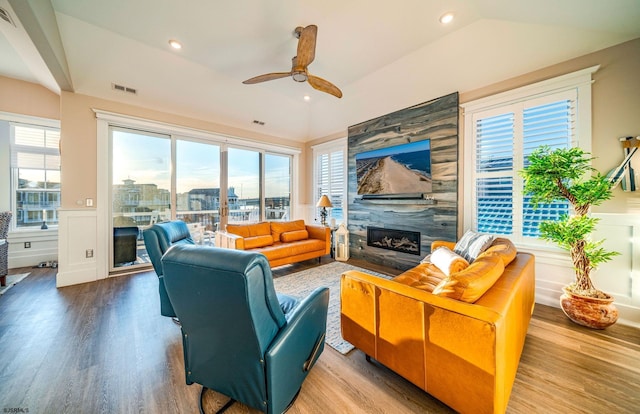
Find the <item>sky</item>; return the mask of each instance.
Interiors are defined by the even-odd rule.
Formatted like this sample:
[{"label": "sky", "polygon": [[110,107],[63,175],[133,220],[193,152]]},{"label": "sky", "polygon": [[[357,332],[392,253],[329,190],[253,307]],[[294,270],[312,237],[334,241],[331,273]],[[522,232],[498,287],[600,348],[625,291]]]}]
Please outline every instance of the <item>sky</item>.
[{"label": "sky", "polygon": [[[170,190],[171,152],[171,141],[169,137],[150,133],[142,133],[114,128],[112,144],[113,158],[113,184],[120,184],[126,179],[132,179],[138,184],[154,184],[163,189]],[[178,139],[176,143],[177,185],[177,193],[183,193],[195,188],[220,188],[220,146]],[[259,152],[245,149],[228,148],[229,187],[234,187],[237,195],[241,198],[257,198],[259,194]],[[271,154],[265,154],[265,178],[268,190],[267,197],[289,195],[290,157]]]}]

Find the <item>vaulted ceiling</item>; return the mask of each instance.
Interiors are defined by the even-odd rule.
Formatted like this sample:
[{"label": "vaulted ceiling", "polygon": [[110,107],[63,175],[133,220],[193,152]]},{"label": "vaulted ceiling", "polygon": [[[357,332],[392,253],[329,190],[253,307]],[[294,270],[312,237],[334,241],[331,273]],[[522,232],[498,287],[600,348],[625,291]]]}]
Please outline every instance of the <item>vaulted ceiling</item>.
[{"label": "vaulted ceiling", "polygon": [[[392,1],[342,0],[236,0],[191,0],[182,2],[163,0],[0,0],[0,7],[7,12],[14,25],[0,19],[0,75],[39,83],[56,92],[65,90],[164,111],[303,142],[344,131],[350,125],[456,91],[464,92],[640,37],[640,0],[402,0]],[[344,93],[342,100],[286,78],[253,85],[241,84],[246,79],[263,73],[289,71],[297,46],[294,28],[311,24],[318,25],[316,56],[308,71],[337,85]],[[442,25],[438,18],[448,11],[455,13],[453,23]],[[135,95],[113,89],[113,83],[136,89]],[[169,39],[179,40],[183,46],[179,51],[169,47]]]}]

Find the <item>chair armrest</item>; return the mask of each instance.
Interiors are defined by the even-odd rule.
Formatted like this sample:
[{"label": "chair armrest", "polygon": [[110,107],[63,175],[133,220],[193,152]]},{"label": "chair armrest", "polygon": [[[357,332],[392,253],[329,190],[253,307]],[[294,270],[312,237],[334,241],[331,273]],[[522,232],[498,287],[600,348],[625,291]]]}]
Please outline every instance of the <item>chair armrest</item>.
[{"label": "chair armrest", "polygon": [[233,249],[241,250],[245,250],[244,241],[243,237],[235,234],[223,231],[217,231],[215,235],[215,246],[218,247]]},{"label": "chair armrest", "polygon": [[[287,402],[291,400],[300,387],[308,372],[305,368],[305,363],[311,358],[309,367],[313,365],[322,352],[324,344],[329,296],[329,288],[318,288],[302,300],[287,316],[288,321],[271,343],[265,355],[267,383],[268,389],[278,383],[278,389],[273,389],[269,392],[278,401],[278,395]],[[321,345],[317,346],[318,340],[322,340]]]}]

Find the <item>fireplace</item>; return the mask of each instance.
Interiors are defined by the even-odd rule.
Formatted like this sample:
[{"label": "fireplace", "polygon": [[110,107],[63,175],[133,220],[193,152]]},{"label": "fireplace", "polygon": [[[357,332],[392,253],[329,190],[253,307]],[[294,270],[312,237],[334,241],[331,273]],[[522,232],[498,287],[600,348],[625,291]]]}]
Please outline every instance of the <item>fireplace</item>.
[{"label": "fireplace", "polygon": [[399,230],[375,227],[367,227],[367,245],[369,246],[381,248],[416,255],[420,255],[420,232]]}]

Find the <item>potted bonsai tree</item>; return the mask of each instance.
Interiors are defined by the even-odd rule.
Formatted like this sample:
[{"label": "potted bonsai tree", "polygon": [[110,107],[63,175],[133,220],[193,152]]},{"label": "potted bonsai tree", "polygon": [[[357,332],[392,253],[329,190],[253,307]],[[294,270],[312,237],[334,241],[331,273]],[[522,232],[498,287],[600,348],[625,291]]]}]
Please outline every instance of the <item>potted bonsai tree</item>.
[{"label": "potted bonsai tree", "polygon": [[619,315],[613,303],[613,297],[595,288],[591,278],[591,273],[597,266],[610,260],[620,253],[606,250],[601,246],[604,240],[594,241],[589,237],[599,220],[588,215],[591,205],[598,205],[612,197],[612,184],[609,179],[591,167],[592,156],[578,148],[560,149],[551,150],[548,146],[542,146],[534,151],[529,157],[529,165],[521,171],[524,181],[524,192],[530,195],[534,208],[540,204],[563,200],[567,200],[571,204],[570,214],[563,215],[559,221],[543,221],[539,227],[542,239],[556,243],[560,247],[569,251],[573,263],[575,274],[574,282],[564,287],[564,293],[561,298],[561,306],[566,315],[576,323],[601,330],[615,323]]}]

